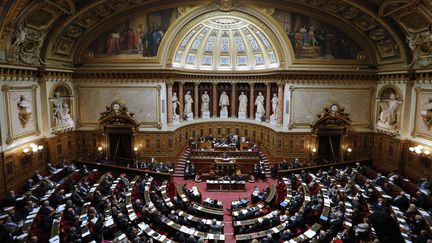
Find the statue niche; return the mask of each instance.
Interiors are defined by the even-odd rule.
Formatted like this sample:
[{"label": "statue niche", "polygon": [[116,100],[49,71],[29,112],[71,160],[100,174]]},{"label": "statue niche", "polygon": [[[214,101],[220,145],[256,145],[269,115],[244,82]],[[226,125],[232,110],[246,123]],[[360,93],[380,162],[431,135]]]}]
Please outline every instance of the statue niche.
[{"label": "statue niche", "polygon": [[394,136],[399,134],[400,116],[400,107],[402,103],[400,92],[394,87],[384,87],[379,93],[377,111],[378,109],[378,121],[377,119],[376,127],[379,132]]},{"label": "statue niche", "polygon": [[75,126],[75,123],[73,119],[72,114],[73,97],[69,88],[66,84],[60,84],[52,89],[50,96],[51,106],[51,119],[52,123],[51,127],[51,131],[56,134],[72,130]]}]

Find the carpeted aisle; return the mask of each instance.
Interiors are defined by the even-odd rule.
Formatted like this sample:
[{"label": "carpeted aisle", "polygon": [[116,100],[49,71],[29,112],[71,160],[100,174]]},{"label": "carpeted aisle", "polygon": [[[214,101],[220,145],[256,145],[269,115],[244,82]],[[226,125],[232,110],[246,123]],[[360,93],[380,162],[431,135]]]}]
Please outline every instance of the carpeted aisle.
[{"label": "carpeted aisle", "polygon": [[181,177],[174,177],[173,181],[175,185],[180,184],[186,183],[187,188],[190,188],[194,186],[197,186],[202,195],[202,200],[208,197],[212,199],[216,199],[222,201],[224,206],[224,224],[225,242],[230,243],[235,242],[234,229],[232,223],[232,217],[228,214],[227,209],[231,207],[231,202],[239,199],[246,198],[250,200],[252,192],[255,186],[258,186],[261,191],[268,187],[270,183],[275,184],[278,182],[269,178],[266,182],[259,180],[259,182],[251,183],[246,183],[246,190],[243,192],[206,192],[206,182],[197,183],[191,180],[186,181]]}]

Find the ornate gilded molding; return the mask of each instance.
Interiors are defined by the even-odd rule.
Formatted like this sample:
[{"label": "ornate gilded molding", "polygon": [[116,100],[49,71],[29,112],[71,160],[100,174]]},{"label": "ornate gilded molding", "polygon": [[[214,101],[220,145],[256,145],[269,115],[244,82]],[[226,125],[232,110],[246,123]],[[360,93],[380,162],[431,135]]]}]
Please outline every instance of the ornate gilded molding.
[{"label": "ornate gilded molding", "polygon": [[307,129],[312,127],[313,124],[309,123],[298,123],[294,120],[295,116],[294,103],[295,93],[299,91],[322,92],[326,91],[341,92],[345,91],[354,92],[354,91],[363,92],[369,91],[370,93],[369,106],[367,110],[367,122],[357,123],[353,122],[351,125],[355,127],[361,127],[370,128],[373,123],[372,119],[373,109],[373,102],[374,98],[375,88],[371,87],[357,88],[353,88],[348,86],[346,87],[320,87],[322,88],[314,87],[303,87],[289,86],[290,95],[289,93],[290,101],[290,105],[289,120],[288,129],[291,130],[295,128],[303,128]]},{"label": "ornate gilded molding", "polygon": [[85,89],[98,89],[102,87],[106,90],[107,89],[111,89],[134,90],[155,90],[156,92],[155,102],[156,106],[155,115],[155,120],[149,121],[139,121],[140,128],[143,127],[154,127],[160,129],[162,128],[161,111],[161,95],[162,87],[161,85],[151,86],[134,86],[118,85],[118,82],[117,85],[107,86],[108,85],[100,86],[91,86],[91,84],[88,86],[79,84],[75,85],[75,92],[77,99],[77,105],[78,103],[77,109],[78,109],[76,121],[76,127],[89,126],[97,126],[98,122],[96,121],[84,121],[82,111],[80,105],[80,90]]},{"label": "ornate gilded molding", "polygon": [[[5,110],[7,123],[7,135],[6,144],[12,144],[15,140],[23,138],[34,135],[38,136],[40,133],[38,122],[37,96],[36,90],[37,92],[38,85],[26,86],[15,86],[3,85],[2,90],[4,93]],[[12,115],[11,108],[12,110],[12,105],[9,100],[11,92],[15,92],[26,91],[31,91],[32,97],[32,107],[31,105],[32,112],[31,116],[32,116],[34,124],[34,129],[19,134],[15,134],[13,128],[12,119]]]},{"label": "ornate gilded molding", "polygon": [[345,133],[349,127],[351,127],[352,122],[349,117],[349,113],[345,113],[345,108],[336,102],[331,101],[327,105],[323,107],[323,112],[317,115],[317,120],[313,123],[312,128],[312,133],[317,133],[321,129],[343,129]]},{"label": "ornate gilded molding", "polygon": [[[419,99],[421,94],[424,93],[430,93],[430,94],[432,98],[432,89],[425,89],[418,87],[415,88],[416,96],[415,107],[414,118],[414,122],[413,129],[411,135],[411,136],[416,137],[424,138],[425,139],[432,140],[432,133],[430,134],[423,133],[419,132],[418,123],[418,115],[422,108],[420,108]],[[425,125],[429,130],[430,132],[431,126],[432,128],[430,121],[431,123],[430,117],[421,116]],[[429,114],[424,114],[427,115]]]}]

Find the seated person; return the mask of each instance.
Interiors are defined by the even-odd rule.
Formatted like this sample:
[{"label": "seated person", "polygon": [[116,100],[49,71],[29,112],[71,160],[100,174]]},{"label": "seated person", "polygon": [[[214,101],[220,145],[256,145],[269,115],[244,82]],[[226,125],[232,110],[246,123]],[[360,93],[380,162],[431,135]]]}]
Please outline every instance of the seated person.
[{"label": "seated person", "polygon": [[35,183],[37,183],[43,179],[45,178],[40,174],[39,170],[36,170],[35,173],[32,178]]}]

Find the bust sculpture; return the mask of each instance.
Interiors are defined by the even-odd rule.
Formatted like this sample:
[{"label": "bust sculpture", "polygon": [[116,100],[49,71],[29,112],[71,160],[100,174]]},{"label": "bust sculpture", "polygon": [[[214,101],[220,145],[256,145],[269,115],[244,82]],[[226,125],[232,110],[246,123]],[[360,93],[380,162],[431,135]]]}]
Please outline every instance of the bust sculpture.
[{"label": "bust sculpture", "polygon": [[31,104],[28,100],[27,102],[27,98],[25,95],[21,95],[20,98],[20,100],[17,105],[19,110],[18,117],[23,128],[25,128],[31,117],[32,111]]}]

